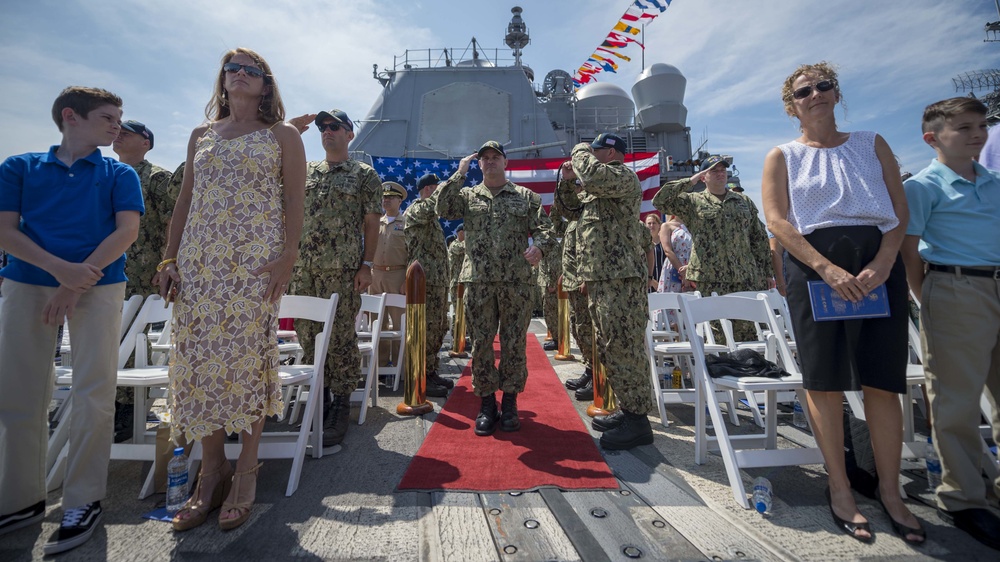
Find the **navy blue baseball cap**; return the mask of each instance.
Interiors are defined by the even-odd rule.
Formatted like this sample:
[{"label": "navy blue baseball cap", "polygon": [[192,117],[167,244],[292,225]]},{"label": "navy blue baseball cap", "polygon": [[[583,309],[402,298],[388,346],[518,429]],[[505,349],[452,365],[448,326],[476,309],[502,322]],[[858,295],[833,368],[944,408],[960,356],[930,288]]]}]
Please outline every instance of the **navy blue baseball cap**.
[{"label": "navy blue baseball cap", "polygon": [[481,156],[485,150],[492,149],[498,152],[506,159],[505,151],[503,145],[496,141],[490,140],[483,144],[477,152],[477,155]]},{"label": "navy blue baseball cap", "polygon": [[594,139],[590,146],[595,149],[609,147],[614,149],[623,154],[627,152],[627,142],[619,136],[612,133],[603,133]]},{"label": "navy blue baseball cap", "polygon": [[141,136],[149,141],[150,149],[153,149],[154,139],[152,131],[142,123],[134,120],[129,120],[122,122],[121,127],[123,129]]},{"label": "navy blue baseball cap", "polygon": [[440,183],[440,179],[436,174],[432,173],[428,173],[423,176],[419,179],[417,183],[417,187],[418,191],[429,185],[436,184]]},{"label": "navy blue baseball cap", "polygon": [[319,112],[314,122],[317,126],[323,123],[327,119],[332,119],[336,122],[347,127],[347,129],[353,132],[353,123],[344,111],[337,109],[331,109],[333,110]]}]

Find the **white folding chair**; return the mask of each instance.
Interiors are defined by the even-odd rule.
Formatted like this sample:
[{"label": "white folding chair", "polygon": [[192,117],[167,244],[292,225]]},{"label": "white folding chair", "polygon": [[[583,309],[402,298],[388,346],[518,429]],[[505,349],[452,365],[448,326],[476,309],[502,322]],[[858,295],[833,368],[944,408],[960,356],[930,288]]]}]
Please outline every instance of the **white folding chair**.
[{"label": "white folding chair", "polygon": [[376,374],[378,370],[378,348],[381,337],[381,327],[383,322],[386,294],[376,295],[362,295],[358,322],[367,322],[367,330],[363,329],[359,332],[358,348],[361,354],[361,375],[364,380],[363,387],[352,392],[350,398],[351,402],[361,402],[361,407],[358,422],[359,426],[366,420],[366,413],[369,403],[373,407],[377,404],[378,394],[378,382]]},{"label": "white folding chair", "polygon": [[[734,497],[738,503],[746,509],[750,508],[740,470],[746,468],[811,464],[823,464],[823,458],[818,448],[777,449],[777,419],[776,396],[779,391],[800,391],[802,383],[801,375],[785,340],[774,335],[780,332],[777,321],[764,296],[753,299],[743,297],[717,296],[698,299],[685,299],[680,302],[686,330],[693,333],[692,327],[704,322],[727,320],[743,320],[761,324],[771,331],[776,356],[767,358],[783,366],[791,375],[778,379],[755,377],[710,377],[706,366],[704,345],[701,339],[692,335],[690,339],[695,351],[694,366],[696,379],[695,444],[695,462],[703,465],[710,449],[718,449],[724,461]],[[730,436],[723,419],[717,395],[718,390],[733,390],[741,392],[763,392],[765,396],[764,434]],[[714,426],[715,436],[708,436],[705,414],[706,404]]]},{"label": "white folding chair", "polygon": [[[646,341],[647,357],[649,361],[654,397],[663,426],[668,427],[665,404],[694,403],[695,399],[694,389],[683,387],[679,389],[662,387],[666,358],[672,358],[673,364],[687,367],[694,352],[685,330],[680,311],[680,300],[698,298],[699,294],[665,293],[648,293],[648,308],[650,320],[647,326]],[[730,420],[734,425],[739,425],[734,396],[730,392],[722,399],[727,403]],[[729,347],[717,344],[713,340],[702,344],[706,353],[715,354],[729,352]],[[669,318],[675,318],[676,330],[669,326]],[[711,340],[711,331],[706,329],[708,338]]]},{"label": "white folding chair", "polygon": [[393,341],[398,342],[398,351],[391,366],[378,366],[378,376],[393,376],[393,391],[397,390],[403,371],[403,363],[405,356],[406,318],[406,298],[404,294],[385,294],[385,309],[396,308],[402,309],[400,324],[399,328],[394,330],[388,330],[382,329],[380,333],[380,339],[383,341]]}]

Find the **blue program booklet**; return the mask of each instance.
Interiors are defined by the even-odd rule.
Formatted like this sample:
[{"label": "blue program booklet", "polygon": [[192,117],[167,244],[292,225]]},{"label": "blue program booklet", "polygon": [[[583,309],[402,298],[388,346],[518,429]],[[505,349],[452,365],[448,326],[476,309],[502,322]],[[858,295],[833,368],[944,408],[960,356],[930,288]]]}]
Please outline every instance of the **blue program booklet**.
[{"label": "blue program booklet", "polygon": [[808,281],[808,286],[814,321],[825,321],[888,317],[890,316],[886,287],[882,284],[875,288],[863,299],[856,303],[844,299],[824,281]]}]

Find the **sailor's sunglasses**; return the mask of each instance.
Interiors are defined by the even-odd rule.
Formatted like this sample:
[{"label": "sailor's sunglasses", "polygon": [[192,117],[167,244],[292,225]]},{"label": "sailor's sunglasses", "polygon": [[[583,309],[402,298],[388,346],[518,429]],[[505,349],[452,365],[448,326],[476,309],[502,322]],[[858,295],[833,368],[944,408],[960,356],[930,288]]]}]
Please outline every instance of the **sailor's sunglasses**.
[{"label": "sailor's sunglasses", "polygon": [[320,133],[330,130],[331,132],[335,132],[342,128],[346,128],[346,125],[340,123],[332,122],[333,123],[321,124],[317,124],[317,127]]},{"label": "sailor's sunglasses", "polygon": [[261,69],[257,67],[249,65],[244,65],[232,62],[228,62],[223,65],[223,71],[230,73],[237,73],[242,69],[249,76],[256,78],[262,78],[265,76],[265,72]]},{"label": "sailor's sunglasses", "polygon": [[835,88],[835,82],[831,80],[824,80],[812,85],[803,86],[793,91],[793,97],[796,99],[804,99],[811,95],[814,87],[820,92],[825,92]]}]

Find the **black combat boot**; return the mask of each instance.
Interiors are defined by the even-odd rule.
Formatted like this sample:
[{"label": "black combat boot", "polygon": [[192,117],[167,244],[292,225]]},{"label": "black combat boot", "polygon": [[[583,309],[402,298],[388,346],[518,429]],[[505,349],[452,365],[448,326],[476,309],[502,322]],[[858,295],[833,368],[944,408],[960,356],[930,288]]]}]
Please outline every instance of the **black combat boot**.
[{"label": "black combat boot", "polygon": [[502,431],[511,432],[518,431],[520,427],[516,401],[517,397],[517,393],[508,393],[504,392],[502,399],[501,406],[500,428]]},{"label": "black combat boot", "polygon": [[617,427],[605,431],[600,438],[600,444],[603,449],[610,450],[621,450],[630,449],[638,446],[652,444],[654,438],[651,426],[646,414],[637,414],[626,411],[620,410],[623,414],[621,423]]},{"label": "black combat boot", "polygon": [[554,340],[550,340],[544,342],[542,346],[544,351],[554,351],[558,349],[558,343]]},{"label": "black combat boot", "polygon": [[442,377],[435,371],[434,371],[427,374],[427,380],[428,384],[432,383],[445,388],[449,390],[454,387],[454,383],[452,380]]},{"label": "black combat boot", "polygon": [[449,392],[448,388],[440,384],[431,377],[429,375],[426,379],[425,390],[425,395],[429,397],[435,397],[442,398],[447,397]]},{"label": "black combat boot", "polygon": [[122,403],[115,401],[114,426],[114,443],[121,443],[133,437],[134,413],[134,405]]},{"label": "black combat boot", "polygon": [[476,419],[475,427],[474,431],[476,435],[483,436],[491,435],[495,430],[498,422],[500,418],[500,414],[497,408],[497,403],[494,394],[490,394],[482,398],[481,409],[479,414]]},{"label": "black combat boot", "polygon": [[350,397],[348,394],[338,395],[329,394],[330,391],[325,389],[324,404],[323,433],[323,447],[330,447],[341,443],[349,427],[350,411]]},{"label": "black combat boot", "polygon": [[594,391],[593,380],[591,376],[584,386],[579,387],[575,392],[575,399],[579,401],[592,401],[594,397]]},{"label": "black combat boot", "polygon": [[564,384],[567,389],[574,391],[588,384],[592,378],[592,369],[588,366],[584,373],[580,377],[567,380]]},{"label": "black combat boot", "polygon": [[591,425],[594,430],[604,432],[619,426],[624,418],[624,410],[619,409],[606,416],[597,416],[592,419]]}]

